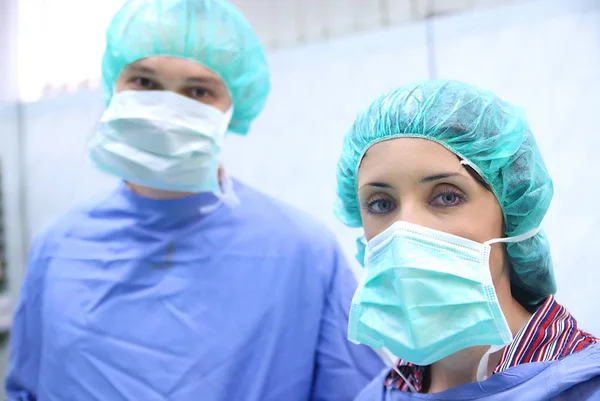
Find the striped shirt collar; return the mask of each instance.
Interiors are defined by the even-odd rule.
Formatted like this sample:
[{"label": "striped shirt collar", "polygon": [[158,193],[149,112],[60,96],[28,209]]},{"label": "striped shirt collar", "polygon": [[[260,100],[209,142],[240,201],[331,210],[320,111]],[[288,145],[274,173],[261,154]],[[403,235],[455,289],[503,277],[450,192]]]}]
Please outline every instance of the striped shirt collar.
[{"label": "striped shirt collar", "polygon": [[[556,302],[553,296],[548,296],[538,308],[529,321],[517,334],[509,346],[505,348],[499,363],[493,373],[498,373],[515,366],[526,363],[550,361],[561,359],[573,353],[578,352],[590,345],[596,343],[598,339],[579,329],[576,319],[562,306]],[[414,365],[407,361],[399,360],[397,367],[417,391],[421,391],[425,375],[429,372],[427,367]],[[409,387],[406,383],[393,369],[386,378],[385,385],[394,387],[403,391],[409,391]]]}]

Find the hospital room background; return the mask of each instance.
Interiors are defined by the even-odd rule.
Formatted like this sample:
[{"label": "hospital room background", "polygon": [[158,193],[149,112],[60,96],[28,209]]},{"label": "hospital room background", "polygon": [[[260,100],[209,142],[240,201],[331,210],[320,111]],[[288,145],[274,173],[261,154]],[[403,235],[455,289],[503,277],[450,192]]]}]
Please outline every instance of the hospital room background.
[{"label": "hospital room background", "polygon": [[[316,217],[336,233],[348,257],[354,264],[355,240],[361,232],[343,227],[332,214],[335,197],[335,168],[343,136],[359,109],[382,91],[417,80],[432,78],[459,79],[488,89],[524,108],[555,183],[555,197],[543,226],[551,242],[560,302],[568,305],[585,330],[600,334],[599,305],[600,253],[600,0],[235,0],[235,4],[248,16],[268,49],[273,89],[266,108],[247,137],[229,136],[224,149],[224,166],[237,178]],[[78,202],[101,195],[115,185],[115,180],[94,170],[85,160],[85,147],[104,108],[99,82],[99,68],[105,25],[121,1],[29,0],[1,0],[0,7],[0,147],[1,174],[0,265],[1,269],[0,328],[5,333],[1,347],[0,373],[4,373],[10,318],[26,265],[27,251],[33,234]]]}]

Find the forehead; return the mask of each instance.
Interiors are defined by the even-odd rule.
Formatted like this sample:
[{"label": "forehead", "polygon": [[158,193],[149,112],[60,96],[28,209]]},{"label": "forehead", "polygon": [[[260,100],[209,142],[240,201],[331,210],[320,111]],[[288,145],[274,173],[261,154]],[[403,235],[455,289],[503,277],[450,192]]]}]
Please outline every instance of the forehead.
[{"label": "forehead", "polygon": [[223,83],[220,77],[215,72],[196,62],[181,58],[162,56],[151,56],[137,61],[130,64],[125,68],[124,73],[144,72],[162,76],[162,77],[175,79],[200,78],[209,79]]},{"label": "forehead", "polygon": [[420,177],[429,173],[436,174],[442,171],[456,171],[461,170],[459,158],[455,154],[439,143],[427,139],[402,137],[383,141],[375,144],[368,149],[360,164],[358,178],[359,183],[382,177],[391,178],[405,176],[410,177],[414,175]]}]

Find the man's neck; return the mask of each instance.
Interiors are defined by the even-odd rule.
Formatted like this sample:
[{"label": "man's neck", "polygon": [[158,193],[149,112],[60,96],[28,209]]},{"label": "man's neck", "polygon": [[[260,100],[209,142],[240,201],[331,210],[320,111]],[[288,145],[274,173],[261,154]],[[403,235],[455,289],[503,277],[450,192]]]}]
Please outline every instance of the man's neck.
[{"label": "man's neck", "polygon": [[[127,185],[132,191],[138,195],[149,198],[154,199],[161,200],[176,199],[188,196],[195,194],[191,192],[170,191],[158,189],[140,185],[127,182]],[[219,184],[223,183],[222,182],[224,172],[222,167],[219,167],[218,172],[217,170]]]},{"label": "man's neck", "polygon": [[138,195],[152,199],[163,200],[176,199],[188,196],[194,194],[189,192],[183,192],[162,190],[139,185],[131,183],[127,183],[128,187],[135,193]]}]

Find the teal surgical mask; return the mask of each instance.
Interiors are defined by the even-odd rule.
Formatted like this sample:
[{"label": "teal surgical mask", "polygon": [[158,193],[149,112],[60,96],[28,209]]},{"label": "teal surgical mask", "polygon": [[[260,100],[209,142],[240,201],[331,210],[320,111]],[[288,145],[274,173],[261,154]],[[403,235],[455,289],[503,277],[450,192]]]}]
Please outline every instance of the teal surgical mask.
[{"label": "teal surgical mask", "polygon": [[222,145],[232,114],[232,108],[225,113],[213,107],[169,91],[124,91],[115,95],[102,117],[96,134],[92,139],[88,148],[88,157],[99,170],[135,184],[163,190],[186,192],[212,192],[222,198],[228,198],[218,180],[219,157]]},{"label": "teal surgical mask", "polygon": [[[348,336],[351,341],[365,344],[374,348],[386,348],[397,357],[420,366],[427,366],[463,349],[475,346],[491,346],[481,363],[486,365],[490,353],[499,350],[512,341],[512,333],[500,307],[491,278],[489,260],[492,244],[503,242],[519,242],[534,236],[540,229],[515,237],[490,240],[483,244],[464,238],[405,222],[397,222],[368,242],[365,255],[365,274],[353,298],[350,315]],[[477,376],[486,376],[484,371]]]}]

